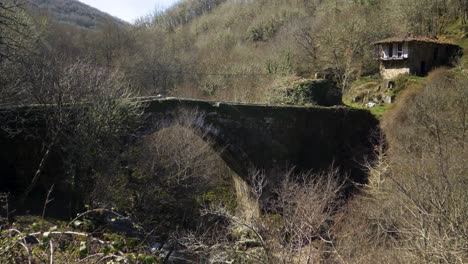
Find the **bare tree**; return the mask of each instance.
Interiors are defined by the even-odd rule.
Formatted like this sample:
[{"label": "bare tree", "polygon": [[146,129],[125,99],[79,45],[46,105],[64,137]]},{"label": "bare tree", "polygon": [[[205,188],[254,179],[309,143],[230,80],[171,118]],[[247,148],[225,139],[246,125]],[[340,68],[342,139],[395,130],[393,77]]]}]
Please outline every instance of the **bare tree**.
[{"label": "bare tree", "polygon": [[[342,195],[343,181],[339,180],[338,170],[332,170],[317,174],[309,173],[295,174],[291,171],[285,172],[283,181],[277,189],[277,197],[269,203],[268,211],[256,218],[243,218],[235,215],[224,207],[219,205],[202,211],[204,215],[210,216],[218,224],[206,226],[197,230],[180,234],[177,239],[187,250],[200,256],[207,262],[212,263],[226,262],[236,259],[242,261],[252,261],[258,263],[310,263],[318,261],[326,261],[339,260],[340,256],[335,245],[336,241],[333,235],[335,225],[334,218],[341,209],[344,201]],[[259,196],[263,191],[265,180],[263,173],[253,173],[251,181],[253,195],[258,197],[257,201],[261,201]]]},{"label": "bare tree", "polygon": [[44,170],[48,165],[51,153],[59,153],[65,166],[64,181],[70,180],[75,191],[91,187],[94,176],[84,168],[92,167],[95,172],[107,173],[120,163],[118,157],[123,146],[122,139],[129,133],[138,126],[138,120],[142,113],[141,104],[128,100],[134,95],[125,80],[117,71],[99,67],[83,61],[79,61],[69,64],[60,59],[51,58],[47,61],[40,61],[34,66],[29,78],[29,91],[35,102],[47,110],[47,115],[43,117],[46,125],[38,136],[42,142],[41,158],[35,173],[31,179],[30,183],[21,196],[21,200],[25,201],[31,192],[41,180]]},{"label": "bare tree", "polygon": [[22,103],[27,95],[21,84],[27,74],[23,63],[33,54],[34,41],[38,38],[38,34],[31,23],[31,19],[27,14],[23,8],[23,2],[15,0],[0,1],[0,93],[0,105],[8,105]]},{"label": "bare tree", "polygon": [[20,1],[14,0],[0,1],[0,64],[5,60],[17,60],[19,53],[29,48],[25,40],[29,38],[28,26],[30,26],[26,19],[25,15],[22,9],[23,5]]}]

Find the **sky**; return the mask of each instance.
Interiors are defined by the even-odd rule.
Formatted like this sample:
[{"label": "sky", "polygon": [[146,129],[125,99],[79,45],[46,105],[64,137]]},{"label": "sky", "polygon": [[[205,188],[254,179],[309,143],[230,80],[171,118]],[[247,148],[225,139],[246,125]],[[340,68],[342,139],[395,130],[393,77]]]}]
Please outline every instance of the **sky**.
[{"label": "sky", "polygon": [[156,10],[161,10],[165,9],[169,7],[179,0],[78,0],[81,2],[96,8],[109,14],[116,17],[128,22],[134,22],[138,18],[148,14]]}]

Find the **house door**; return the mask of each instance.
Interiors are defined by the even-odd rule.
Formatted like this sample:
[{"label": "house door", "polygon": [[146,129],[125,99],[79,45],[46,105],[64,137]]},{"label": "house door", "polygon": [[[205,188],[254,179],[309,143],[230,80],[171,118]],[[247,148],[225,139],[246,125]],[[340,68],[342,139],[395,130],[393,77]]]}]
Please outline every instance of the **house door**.
[{"label": "house door", "polygon": [[427,71],[426,69],[426,65],[425,61],[421,61],[420,66],[420,75],[422,76],[426,75]]}]

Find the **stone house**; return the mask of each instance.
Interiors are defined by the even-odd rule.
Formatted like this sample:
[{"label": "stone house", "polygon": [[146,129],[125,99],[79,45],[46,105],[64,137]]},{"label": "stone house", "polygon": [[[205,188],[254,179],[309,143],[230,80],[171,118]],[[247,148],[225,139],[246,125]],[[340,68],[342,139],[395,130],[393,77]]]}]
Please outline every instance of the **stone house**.
[{"label": "stone house", "polygon": [[431,70],[436,67],[443,66],[452,66],[455,62],[462,54],[462,49],[457,45],[435,38],[416,36],[407,36],[403,37],[394,37],[381,40],[373,43],[375,50],[375,55],[376,59],[380,60],[380,70],[381,74],[384,79],[390,79],[402,74],[412,74],[420,76],[425,76]]}]

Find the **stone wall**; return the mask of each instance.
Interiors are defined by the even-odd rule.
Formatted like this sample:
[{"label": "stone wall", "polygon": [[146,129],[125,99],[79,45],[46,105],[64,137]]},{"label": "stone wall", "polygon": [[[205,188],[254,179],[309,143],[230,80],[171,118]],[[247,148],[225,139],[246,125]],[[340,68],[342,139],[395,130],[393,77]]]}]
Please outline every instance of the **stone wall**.
[{"label": "stone wall", "polygon": [[410,73],[410,69],[408,65],[406,60],[396,60],[394,61],[384,61],[381,63],[380,70],[381,74],[384,79],[392,79],[402,74],[408,74]]}]

